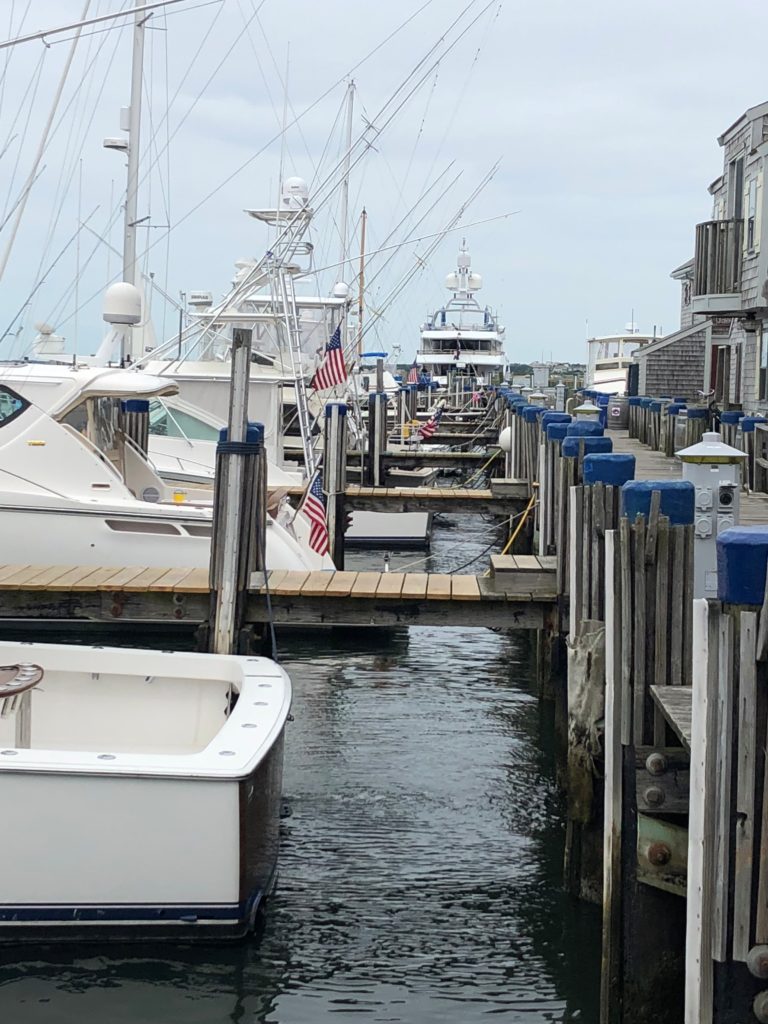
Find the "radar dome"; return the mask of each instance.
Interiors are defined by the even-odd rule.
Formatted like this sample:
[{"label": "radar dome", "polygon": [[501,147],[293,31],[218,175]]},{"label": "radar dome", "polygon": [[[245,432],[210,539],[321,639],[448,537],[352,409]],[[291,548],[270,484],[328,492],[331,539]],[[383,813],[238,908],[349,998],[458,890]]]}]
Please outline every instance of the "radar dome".
[{"label": "radar dome", "polygon": [[299,177],[288,177],[283,184],[281,196],[281,204],[284,208],[293,209],[300,209],[308,204],[309,194],[308,186],[305,180]]},{"label": "radar dome", "polygon": [[459,278],[457,272],[451,272],[446,276],[445,283],[446,288],[452,291],[458,291],[459,287]]},{"label": "radar dome", "polygon": [[468,290],[473,292],[482,289],[482,276],[475,272],[470,272],[468,279]]},{"label": "radar dome", "polygon": [[119,282],[110,286],[105,293],[104,302],[103,318],[106,323],[128,325],[134,325],[140,323],[142,302],[139,290],[128,282]]},{"label": "radar dome", "polygon": [[345,299],[348,297],[350,290],[348,285],[342,281],[338,281],[333,287],[332,294],[334,298]]}]

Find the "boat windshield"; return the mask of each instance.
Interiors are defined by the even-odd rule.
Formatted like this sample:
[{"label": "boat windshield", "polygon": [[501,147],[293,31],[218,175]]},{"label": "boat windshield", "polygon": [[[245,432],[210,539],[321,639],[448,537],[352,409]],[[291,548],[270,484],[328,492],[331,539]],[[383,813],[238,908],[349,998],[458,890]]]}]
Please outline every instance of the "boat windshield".
[{"label": "boat windshield", "polygon": [[149,416],[149,431],[151,435],[181,438],[193,440],[216,442],[219,440],[219,430],[195,416],[179,409],[170,407],[160,399],[154,399],[150,401]]}]

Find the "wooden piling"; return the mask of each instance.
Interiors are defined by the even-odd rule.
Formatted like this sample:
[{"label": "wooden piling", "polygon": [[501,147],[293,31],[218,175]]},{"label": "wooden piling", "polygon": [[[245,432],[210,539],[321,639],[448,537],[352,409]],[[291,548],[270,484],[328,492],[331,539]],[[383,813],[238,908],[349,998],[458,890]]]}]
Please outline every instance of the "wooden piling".
[{"label": "wooden piling", "polygon": [[329,541],[329,552],[337,570],[344,570],[345,554],[345,504],[346,482],[347,420],[347,406],[342,403],[329,403],[325,409],[325,421],[323,471],[323,484],[326,497],[326,513]]}]

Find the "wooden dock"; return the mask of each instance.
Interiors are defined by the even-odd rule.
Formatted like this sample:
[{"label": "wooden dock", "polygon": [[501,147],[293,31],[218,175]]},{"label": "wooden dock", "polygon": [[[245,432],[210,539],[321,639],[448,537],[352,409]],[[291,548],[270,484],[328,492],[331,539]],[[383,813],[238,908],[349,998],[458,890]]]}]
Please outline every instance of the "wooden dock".
[{"label": "wooden dock", "polygon": [[420,487],[415,488],[397,487],[378,488],[350,485],[345,492],[345,507],[351,510],[382,512],[438,512],[442,513],[508,515],[518,513],[529,500],[529,484],[525,481],[517,481],[516,485],[509,481],[503,494],[491,489]]},{"label": "wooden dock", "polygon": [[[478,469],[486,463],[498,461],[502,455],[501,448],[490,446],[480,451],[436,451],[429,449],[409,451],[388,451],[383,453],[382,458],[385,467],[395,466],[409,469],[429,467],[445,470]],[[285,457],[294,461],[302,461],[303,453],[297,450],[286,450]],[[350,466],[360,462],[360,453],[351,451],[347,455]]]},{"label": "wooden dock", "polygon": [[[346,572],[273,572],[254,574],[247,602],[246,623],[259,624],[271,621],[285,625],[360,625],[386,627],[410,625],[477,626],[530,630],[543,628],[556,602],[555,571],[539,562],[536,571],[505,572],[499,576],[483,576],[418,573]],[[171,569],[136,567],[53,567],[0,565],[0,621],[51,620],[77,628],[84,621],[111,625],[148,623],[196,626],[209,620],[211,596],[207,569]]]}]

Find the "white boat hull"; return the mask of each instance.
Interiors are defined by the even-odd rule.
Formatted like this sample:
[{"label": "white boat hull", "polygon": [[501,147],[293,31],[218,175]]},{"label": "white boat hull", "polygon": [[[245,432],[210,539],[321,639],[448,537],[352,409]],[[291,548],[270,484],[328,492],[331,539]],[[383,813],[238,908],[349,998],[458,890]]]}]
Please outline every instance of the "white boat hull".
[{"label": "white boat hull", "polygon": [[[0,788],[3,809],[3,842],[0,846],[0,941],[116,940],[236,938],[253,929],[258,911],[275,884],[278,852],[284,728],[290,704],[290,680],[269,660],[42,645],[4,644],[0,648],[3,663],[29,660],[44,667],[45,677],[30,694],[28,743],[18,743],[17,713],[0,718]],[[229,694],[240,693],[234,705]]]}]

